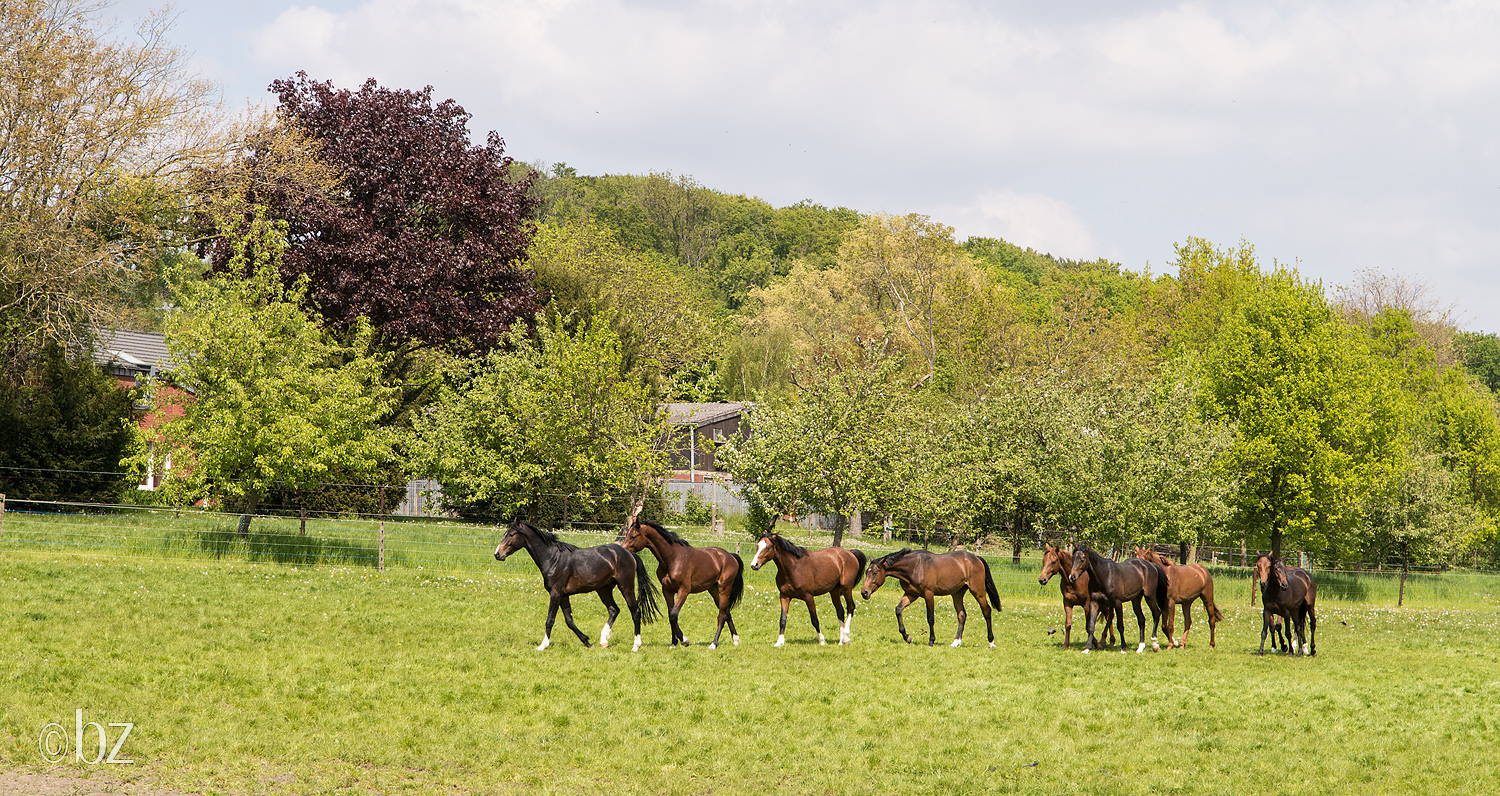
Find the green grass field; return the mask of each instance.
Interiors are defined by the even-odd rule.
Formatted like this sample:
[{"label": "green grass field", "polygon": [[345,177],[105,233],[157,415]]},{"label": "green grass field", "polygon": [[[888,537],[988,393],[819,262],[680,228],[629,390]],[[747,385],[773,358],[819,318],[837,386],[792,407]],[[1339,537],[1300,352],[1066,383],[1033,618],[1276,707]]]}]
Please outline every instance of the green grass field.
[{"label": "green grass field", "polygon": [[[1408,605],[1397,610],[1376,579],[1363,600],[1322,600],[1317,658],[1257,657],[1260,621],[1242,578],[1220,578],[1219,599],[1227,619],[1212,650],[1201,613],[1188,651],[1081,655],[1060,650],[1061,610],[1056,586],[1037,587],[1034,569],[998,567],[1006,610],[996,616],[997,650],[983,646],[983,622],[971,605],[967,646],[952,650],[953,609],[939,602],[937,648],[900,644],[891,609],[899,594],[890,584],[860,606],[851,647],[817,646],[804,610],[792,609],[786,648],[773,650],[778,609],[770,572],[754,573],[737,616],[743,644],[708,651],[714,616],[705,596],[694,596],[682,615],[692,648],[670,650],[666,620],[647,626],[642,651],[631,654],[625,618],[610,649],[583,649],[558,620],[551,649],[537,653],[547,600],[526,558],[482,566],[498,535],[474,529],[473,551],[447,541],[448,566],[405,563],[381,574],[363,563],[283,563],[242,549],[140,558],[21,546],[9,514],[0,543],[0,636],[6,651],[0,675],[0,769],[115,778],[193,793],[528,793],[1004,793],[1089,794],[1273,792],[1298,794],[1495,792],[1500,789],[1500,608],[1486,580],[1473,597],[1408,584]],[[134,724],[118,755],[132,765],[49,763],[38,746],[43,727],[55,721],[72,737],[78,709],[86,722]],[[595,598],[574,600],[580,626],[596,639],[604,611]],[[826,632],[835,623],[826,599],[819,600]],[[925,623],[916,607],[907,618],[914,631]],[[97,733],[89,729],[87,756],[96,755]]]}]

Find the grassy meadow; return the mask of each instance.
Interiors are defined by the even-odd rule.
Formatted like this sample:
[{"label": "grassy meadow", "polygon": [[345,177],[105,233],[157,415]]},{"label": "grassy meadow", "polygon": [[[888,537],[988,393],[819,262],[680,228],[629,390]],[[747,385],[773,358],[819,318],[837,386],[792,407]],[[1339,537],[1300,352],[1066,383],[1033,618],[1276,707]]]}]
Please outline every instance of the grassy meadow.
[{"label": "grassy meadow", "polygon": [[[626,616],[610,649],[584,649],[558,619],[551,650],[536,652],[547,605],[539,577],[524,555],[486,566],[405,564],[381,573],[364,564],[250,562],[248,552],[140,557],[16,544],[9,514],[0,546],[0,696],[0,770],[53,771],[202,794],[373,793],[447,794],[722,793],[1010,793],[1083,794],[1214,793],[1266,789],[1292,794],[1489,792],[1500,789],[1500,602],[1486,582],[1470,597],[1408,584],[1407,605],[1397,609],[1376,578],[1363,600],[1321,600],[1317,658],[1256,657],[1260,622],[1242,578],[1221,578],[1219,644],[1212,650],[1200,610],[1189,650],[1084,655],[1063,650],[1057,585],[1037,586],[1034,567],[997,567],[1006,610],[996,615],[997,650],[984,647],[982,617],[971,607],[965,647],[947,648],[954,629],[951,602],[939,601],[937,648],[901,644],[891,610],[900,593],[890,583],[859,609],[852,647],[817,646],[804,610],[793,606],[786,648],[773,649],[778,609],[771,572],[753,573],[737,617],[743,644],[708,651],[714,616],[706,597],[694,596],[682,614],[691,649],[669,649],[666,620],[647,626],[642,651],[631,654]],[[41,731],[55,721],[72,737],[78,708],[87,722],[134,724],[118,755],[131,765],[49,763],[38,746]],[[604,611],[595,597],[574,599],[579,626],[596,639]],[[488,558],[497,535],[475,531],[471,563]],[[907,613],[909,629],[925,630],[920,606]],[[836,629],[826,598],[819,601],[825,631]],[[98,734],[90,728],[85,753],[92,758]]]}]

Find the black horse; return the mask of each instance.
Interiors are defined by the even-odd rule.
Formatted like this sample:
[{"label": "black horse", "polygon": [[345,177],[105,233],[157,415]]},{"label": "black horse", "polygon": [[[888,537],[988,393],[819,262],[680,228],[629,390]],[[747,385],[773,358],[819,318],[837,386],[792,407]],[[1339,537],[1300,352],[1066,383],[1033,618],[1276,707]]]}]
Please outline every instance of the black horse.
[{"label": "black horse", "polygon": [[[1091,591],[1106,598],[1112,606],[1118,624],[1122,653],[1127,652],[1128,644],[1124,637],[1123,602],[1132,601],[1140,629],[1140,640],[1137,653],[1145,650],[1145,622],[1140,600],[1145,599],[1153,613],[1152,648],[1159,651],[1157,631],[1163,611],[1169,600],[1167,574],[1159,564],[1135,558],[1122,562],[1115,562],[1080,544],[1073,549],[1069,580],[1075,583],[1083,573],[1088,573]],[[1088,610],[1088,642],[1085,653],[1098,646],[1095,640],[1095,627],[1098,610],[1097,601],[1091,601]]]},{"label": "black horse", "polygon": [[[1291,645],[1289,652],[1312,656],[1316,654],[1315,638],[1316,628],[1315,604],[1316,586],[1310,574],[1302,568],[1287,567],[1281,558],[1262,555],[1257,560],[1254,572],[1260,589],[1263,608],[1263,624],[1259,654],[1264,654],[1267,634],[1274,631],[1273,624],[1276,618],[1282,618],[1282,630]],[[1296,639],[1292,641],[1292,630],[1295,622]],[[1274,634],[1272,640],[1275,648]]]},{"label": "black horse", "polygon": [[641,621],[650,622],[659,615],[658,591],[640,556],[615,543],[583,549],[561,540],[554,534],[516,519],[510,525],[495,552],[496,561],[502,561],[517,549],[526,548],[540,571],[550,599],[543,640],[538,650],[546,650],[559,606],[567,625],[586,647],[590,646],[589,638],[575,625],[568,596],[591,591],[597,592],[609,612],[600,636],[600,646],[608,646],[612,626],[620,610],[611,592],[617,586],[624,597],[634,623],[634,652],[641,645]]}]

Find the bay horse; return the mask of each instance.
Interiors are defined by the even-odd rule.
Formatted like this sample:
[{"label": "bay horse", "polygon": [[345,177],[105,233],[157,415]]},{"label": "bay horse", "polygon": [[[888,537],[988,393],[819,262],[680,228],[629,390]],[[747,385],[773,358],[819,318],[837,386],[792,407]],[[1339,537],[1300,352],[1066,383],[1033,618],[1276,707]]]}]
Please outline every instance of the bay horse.
[{"label": "bay horse", "polygon": [[[1170,647],[1185,648],[1187,637],[1191,628],[1191,603],[1201,598],[1210,626],[1210,648],[1216,647],[1216,624],[1224,619],[1214,601],[1212,576],[1204,566],[1197,564],[1179,565],[1157,551],[1136,547],[1135,557],[1160,564],[1167,571],[1169,596],[1163,627]],[[1181,639],[1174,641],[1175,609],[1178,604],[1182,605],[1184,620],[1184,629]]]},{"label": "bay horse", "polygon": [[1065,548],[1053,546],[1044,542],[1044,554],[1042,568],[1038,578],[1039,584],[1045,586],[1053,575],[1061,575],[1059,582],[1065,613],[1065,631],[1064,650],[1069,649],[1074,607],[1084,606],[1086,618],[1091,600],[1097,605],[1104,622],[1104,636],[1107,645],[1113,645],[1116,638],[1112,605],[1100,594],[1091,595],[1087,573],[1080,575],[1076,582],[1070,581],[1068,574],[1072,565],[1072,553]]},{"label": "bay horse", "polygon": [[757,572],[768,560],[777,564],[776,580],[781,602],[780,632],[774,647],[782,647],[785,643],[785,631],[790,601],[794,598],[804,600],[808,606],[811,622],[821,645],[827,643],[820,628],[814,601],[814,596],[829,593],[840,624],[840,645],[846,645],[852,642],[850,627],[855,610],[853,592],[866,565],[866,557],[863,551],[832,547],[810,552],[773,532],[769,532],[760,539],[750,565]]},{"label": "bay horse", "polygon": [[583,549],[559,539],[554,533],[537,528],[518,518],[512,521],[494,554],[497,561],[502,561],[517,550],[525,548],[536,563],[549,596],[549,604],[543,640],[537,651],[550,647],[550,636],[558,609],[562,609],[566,624],[579,638],[585,647],[590,647],[589,638],[574,623],[569,596],[586,592],[596,591],[609,613],[598,640],[601,646],[608,647],[613,624],[620,611],[611,592],[618,587],[630,611],[635,631],[633,652],[641,646],[641,621],[651,622],[660,613],[656,589],[639,555],[615,543]]},{"label": "bay horse", "polygon": [[[1254,572],[1259,585],[1263,610],[1263,624],[1259,654],[1264,655],[1267,633],[1272,630],[1273,618],[1279,616],[1283,621],[1283,631],[1291,645],[1290,654],[1300,653],[1306,656],[1315,656],[1316,617],[1315,612],[1316,585],[1311,575],[1305,569],[1287,566],[1281,558],[1263,555],[1257,559]],[[1292,631],[1295,624],[1296,639],[1292,641]]]},{"label": "bay horse", "polygon": [[[1079,545],[1072,550],[1073,561],[1069,571],[1069,580],[1076,582],[1085,572],[1090,576],[1089,587],[1092,593],[1101,595],[1114,610],[1119,630],[1122,654],[1128,651],[1124,635],[1123,605],[1126,600],[1132,602],[1140,630],[1140,641],[1137,654],[1145,650],[1145,621],[1140,602],[1144,598],[1151,609],[1153,617],[1152,636],[1152,648],[1158,651],[1157,630],[1163,608],[1168,599],[1168,580],[1165,570],[1158,564],[1134,558],[1123,562],[1115,562],[1101,555],[1087,546]],[[1096,646],[1095,627],[1098,601],[1092,601],[1087,612],[1089,640],[1083,652],[1087,653]]]},{"label": "bay horse", "polygon": [[904,592],[895,610],[899,630],[904,640],[911,644],[912,639],[904,626],[903,612],[908,605],[918,599],[925,599],[929,626],[929,646],[935,646],[934,608],[935,596],[952,596],[958,621],[957,633],[951,647],[961,647],[966,619],[964,596],[966,591],[974,594],[986,622],[989,647],[995,648],[992,622],[991,601],[997,610],[1003,610],[988,562],[973,553],[961,551],[940,554],[904,548],[895,552],[870,560],[860,596],[867,600],[884,583],[888,575],[897,578]]},{"label": "bay horse", "polygon": [[694,547],[680,536],[653,521],[636,519],[630,526],[622,543],[625,548],[637,553],[646,548],[650,548],[658,562],[657,573],[664,597],[668,599],[668,612],[672,633],[672,645],[690,646],[679,625],[679,613],[690,594],[709,591],[718,606],[717,630],[708,650],[716,649],[726,622],[730,629],[732,642],[737,646],[740,640],[730,613],[744,594],[744,566],[740,556],[718,547]]}]

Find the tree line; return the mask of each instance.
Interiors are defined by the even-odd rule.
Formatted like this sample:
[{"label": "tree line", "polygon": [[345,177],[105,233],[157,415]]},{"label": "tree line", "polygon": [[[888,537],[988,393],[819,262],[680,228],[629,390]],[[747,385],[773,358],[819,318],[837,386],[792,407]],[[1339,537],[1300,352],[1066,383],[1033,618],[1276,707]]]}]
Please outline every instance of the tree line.
[{"label": "tree line", "polygon": [[[0,74],[0,461],[13,491],[55,497],[65,490],[46,470],[173,471],[156,500],[207,501],[250,515],[279,490],[301,492],[325,483],[398,483],[415,474],[442,481],[447,509],[476,518],[555,514],[555,494],[597,495],[572,516],[619,520],[659,492],[672,432],[658,407],[664,401],[748,400],[747,436],[725,441],[719,457],[750,498],[756,523],[782,514],[871,512],[956,538],[995,537],[1019,547],[1047,532],[1103,542],[1166,542],[1306,550],[1326,561],[1385,560],[1451,565],[1500,558],[1500,339],[1460,329],[1423,283],[1398,274],[1362,271],[1347,285],[1323,286],[1282,263],[1260,261],[1251,244],[1184,239],[1161,273],[1056,257],[993,238],[959,239],[940,221],[804,203],[784,207],[712,189],[680,174],[582,175],[568,165],[514,161],[495,131],[476,139],[458,102],[374,82],[346,89],[301,73],[271,83],[273,112],[236,118],[217,108],[153,19],[127,44],[101,27],[98,7],[70,0],[21,0],[0,16],[7,52]],[[172,352],[170,374],[123,398],[88,357],[98,328],[161,330]],[[132,400],[154,407],[144,425]]]}]

